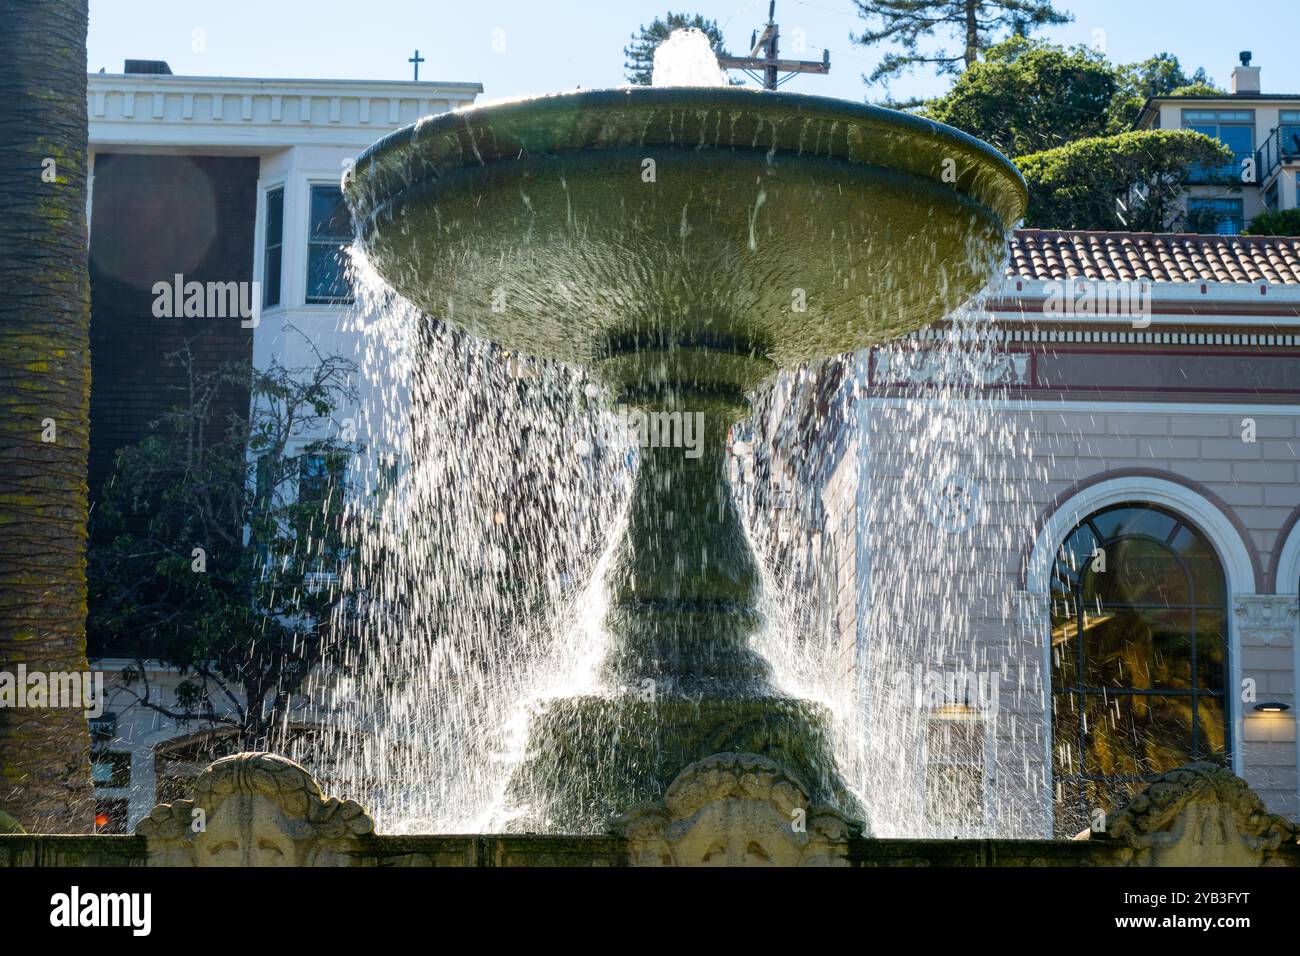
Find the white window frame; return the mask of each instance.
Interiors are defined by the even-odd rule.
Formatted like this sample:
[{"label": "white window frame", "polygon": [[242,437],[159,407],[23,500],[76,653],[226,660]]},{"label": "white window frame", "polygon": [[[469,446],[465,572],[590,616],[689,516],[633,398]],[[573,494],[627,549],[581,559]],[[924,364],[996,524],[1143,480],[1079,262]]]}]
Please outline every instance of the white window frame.
[{"label": "white window frame", "polygon": [[308,175],[305,179],[305,186],[302,197],[303,214],[300,218],[300,233],[302,244],[299,273],[302,281],[301,304],[308,309],[341,309],[352,308],[355,303],[355,292],[347,301],[319,302],[309,302],[311,235],[311,200],[313,188],[319,187],[340,188],[339,179],[327,179],[317,175]]}]

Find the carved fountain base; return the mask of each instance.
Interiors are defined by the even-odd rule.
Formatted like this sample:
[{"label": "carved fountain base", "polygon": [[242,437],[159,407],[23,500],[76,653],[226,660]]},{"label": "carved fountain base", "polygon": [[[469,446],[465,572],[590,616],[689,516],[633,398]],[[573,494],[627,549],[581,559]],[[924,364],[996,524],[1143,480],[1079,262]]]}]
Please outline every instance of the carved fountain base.
[{"label": "carved fountain base", "polygon": [[1109,818],[1105,829],[1073,840],[875,840],[858,835],[842,815],[814,803],[805,789],[774,763],[752,754],[720,753],[686,767],[659,801],[636,807],[618,820],[615,833],[583,835],[376,835],[371,819],[355,801],[326,797],[308,771],[282,756],[244,753],[218,760],[197,778],[193,799],[156,807],[132,837],[0,834],[0,867],[251,866],[750,866],[1091,866],[1095,867],[1238,866],[1300,867],[1300,831],[1294,823],[1269,811],[1244,782],[1222,767],[1197,763],[1165,773]]}]

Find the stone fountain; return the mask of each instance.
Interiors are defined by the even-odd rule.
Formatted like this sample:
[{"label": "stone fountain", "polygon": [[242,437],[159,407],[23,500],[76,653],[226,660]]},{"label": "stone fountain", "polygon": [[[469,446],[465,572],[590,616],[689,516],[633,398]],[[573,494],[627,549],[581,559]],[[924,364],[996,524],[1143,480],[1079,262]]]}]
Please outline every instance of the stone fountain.
[{"label": "stone fountain", "polygon": [[359,158],[345,185],[362,245],[379,275],[419,308],[511,350],[581,365],[667,434],[689,416],[704,427],[703,453],[691,456],[669,439],[643,448],[626,524],[609,576],[608,651],[602,675],[609,692],[554,701],[533,718],[528,748],[507,794],[523,828],[554,832],[601,832],[615,819],[641,819],[688,767],[736,781],[758,772],[790,779],[816,811],[858,819],[863,814],[836,770],[825,715],[817,705],[781,694],[749,640],[762,621],[756,607],[757,569],[725,477],[725,437],[745,411],[747,393],[779,368],[884,342],[934,322],[977,292],[993,274],[1003,252],[1005,231],[1024,214],[1027,191],[1016,169],[994,149],[954,129],[895,111],[804,95],[694,86],[574,92],[466,109],[422,120],[379,141]]},{"label": "stone fountain", "polygon": [[362,242],[379,274],[424,311],[515,350],[580,364],[666,432],[702,415],[705,443],[685,450],[670,439],[644,448],[624,532],[611,563],[602,692],[553,701],[533,716],[530,744],[508,790],[521,834],[381,836],[359,803],[326,796],[308,770],[279,755],[247,752],[219,760],[197,777],[192,798],[157,806],[130,837],[0,834],[0,866],[472,866],[585,865],[1300,866],[1299,833],[1227,769],[1198,763],[1164,773],[1107,820],[1073,840],[873,840],[864,838],[860,808],[838,774],[821,708],[780,693],[749,639],[759,625],[756,565],[724,477],[724,439],[752,388],[781,367],[886,341],[935,321],[980,289],[1001,259],[1004,231],[1026,208],[1024,182],[1002,155],[961,133],[905,114],[818,98],[728,88],[690,87],[579,92],[464,110],[423,120],[380,141],[359,159],[346,184]]}]

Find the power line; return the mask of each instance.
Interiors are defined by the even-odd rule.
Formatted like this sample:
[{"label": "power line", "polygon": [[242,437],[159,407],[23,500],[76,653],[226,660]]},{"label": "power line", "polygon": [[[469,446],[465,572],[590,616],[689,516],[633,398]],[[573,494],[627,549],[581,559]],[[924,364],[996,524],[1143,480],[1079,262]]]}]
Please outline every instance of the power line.
[{"label": "power line", "polygon": [[804,6],[810,7],[857,19],[860,17],[857,12],[850,12],[839,10],[819,4],[808,2],[808,0],[794,0],[794,2]]}]

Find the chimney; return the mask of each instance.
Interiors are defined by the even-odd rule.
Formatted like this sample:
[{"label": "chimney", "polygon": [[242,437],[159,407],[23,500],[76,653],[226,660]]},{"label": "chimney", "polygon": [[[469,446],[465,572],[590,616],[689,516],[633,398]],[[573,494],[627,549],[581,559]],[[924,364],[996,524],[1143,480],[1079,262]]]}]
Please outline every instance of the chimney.
[{"label": "chimney", "polygon": [[172,75],[172,71],[166,61],[127,59],[124,66],[124,74]]},{"label": "chimney", "polygon": [[1243,50],[1239,55],[1241,65],[1234,68],[1231,77],[1231,91],[1232,95],[1251,94],[1257,94],[1261,93],[1260,68],[1250,66],[1252,52]]}]

